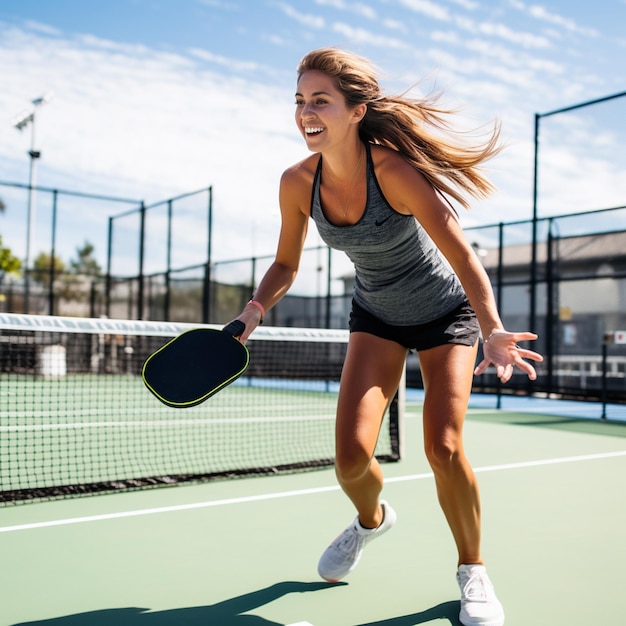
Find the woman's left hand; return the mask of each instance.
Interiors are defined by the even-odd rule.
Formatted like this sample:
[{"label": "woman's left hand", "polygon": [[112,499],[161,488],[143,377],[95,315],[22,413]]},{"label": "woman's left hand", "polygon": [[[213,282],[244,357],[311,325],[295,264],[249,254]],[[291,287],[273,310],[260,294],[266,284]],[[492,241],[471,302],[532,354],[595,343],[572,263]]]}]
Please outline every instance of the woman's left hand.
[{"label": "woman's left hand", "polygon": [[517,342],[537,339],[537,335],[530,332],[509,332],[505,330],[498,330],[491,333],[489,337],[483,342],[483,359],[474,370],[474,375],[481,375],[491,364],[495,365],[497,376],[502,383],[509,382],[515,366],[526,373],[531,380],[535,380],[537,375],[533,366],[522,359],[528,359],[538,362],[544,361],[539,353],[520,347]]}]

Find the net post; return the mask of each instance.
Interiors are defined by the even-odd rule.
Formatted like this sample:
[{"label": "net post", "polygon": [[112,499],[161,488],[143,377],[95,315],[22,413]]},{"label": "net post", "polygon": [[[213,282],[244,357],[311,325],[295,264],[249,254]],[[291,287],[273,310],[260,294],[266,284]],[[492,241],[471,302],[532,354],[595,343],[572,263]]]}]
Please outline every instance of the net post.
[{"label": "net post", "polygon": [[395,395],[390,404],[389,411],[389,416],[391,440],[392,456],[394,460],[399,460],[405,457],[405,448],[404,444],[405,438],[405,415],[406,393],[406,361],[405,361],[399,385]]}]

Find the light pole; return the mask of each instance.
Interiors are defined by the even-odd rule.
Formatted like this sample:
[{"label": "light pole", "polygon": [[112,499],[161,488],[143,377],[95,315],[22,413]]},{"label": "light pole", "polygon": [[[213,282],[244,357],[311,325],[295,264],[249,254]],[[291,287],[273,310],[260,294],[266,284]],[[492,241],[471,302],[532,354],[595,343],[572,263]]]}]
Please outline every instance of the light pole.
[{"label": "light pole", "polygon": [[41,152],[35,149],[36,126],[35,121],[37,108],[51,100],[53,94],[47,91],[45,94],[36,99],[32,100],[33,108],[31,112],[19,115],[13,122],[14,127],[21,131],[31,123],[31,144],[28,154],[30,158],[29,183],[28,194],[25,270],[24,312],[29,313],[30,272],[32,245],[34,238],[35,208],[35,200],[36,160],[41,157]]}]

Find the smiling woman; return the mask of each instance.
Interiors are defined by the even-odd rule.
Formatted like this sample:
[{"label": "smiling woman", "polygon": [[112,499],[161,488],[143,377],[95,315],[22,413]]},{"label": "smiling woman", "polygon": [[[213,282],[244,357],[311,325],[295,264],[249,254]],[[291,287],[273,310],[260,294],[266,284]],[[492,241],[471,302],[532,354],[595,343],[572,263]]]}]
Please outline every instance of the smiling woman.
[{"label": "smiling woman", "polygon": [[[395,510],[380,497],[384,478],[374,454],[383,415],[399,385],[408,350],[418,351],[425,388],[423,416],[426,454],[435,476],[438,496],[458,549],[457,579],[461,592],[461,622],[465,625],[502,626],[505,616],[486,571],[481,554],[480,502],[476,478],[464,452],[462,430],[473,378],[493,364],[502,383],[509,380],[516,366],[535,379],[535,370],[525,359],[541,361],[541,355],[518,346],[520,341],[536,339],[534,333],[506,331],[501,322],[488,278],[473,249],[464,236],[448,196],[467,206],[466,196],[483,197],[493,189],[479,169],[481,164],[499,151],[497,126],[486,142],[467,146],[448,128],[446,112],[433,99],[418,101],[383,95],[370,61],[344,50],[325,48],[308,53],[298,65],[295,122],[312,155],[284,171],[280,182],[281,230],[275,260],[259,284],[254,299],[261,307],[247,305],[238,319],[246,324],[240,340],[245,341],[261,321],[260,309],[266,312],[286,294],[297,273],[310,218],[330,247],[345,251],[356,267],[348,349],[343,368],[336,417],[336,474],[340,485],[355,507],[358,516],[324,552],[317,567],[320,576],[333,583],[354,570],[367,543],[391,529],[396,520]],[[486,338],[483,361],[474,369],[480,332]]]}]

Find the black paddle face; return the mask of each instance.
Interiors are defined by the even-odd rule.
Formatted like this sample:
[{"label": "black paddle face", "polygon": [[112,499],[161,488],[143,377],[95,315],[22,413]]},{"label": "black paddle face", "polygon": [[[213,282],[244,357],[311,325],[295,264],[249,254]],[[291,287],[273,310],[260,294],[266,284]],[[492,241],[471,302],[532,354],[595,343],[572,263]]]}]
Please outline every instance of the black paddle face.
[{"label": "black paddle face", "polygon": [[147,359],[143,366],[142,377],[148,389],[163,403],[171,407],[182,408],[194,406],[204,401],[235,380],[246,370],[249,362],[249,353],[245,345],[236,339],[243,331],[245,327],[238,319],[221,330],[205,329],[194,329],[181,334],[166,344]]}]

